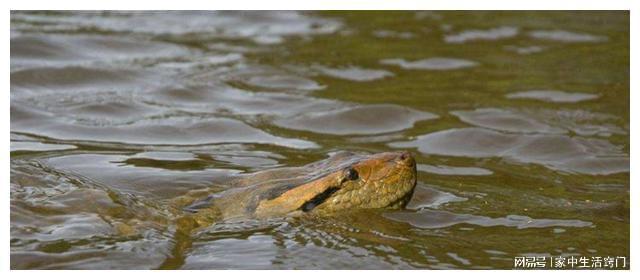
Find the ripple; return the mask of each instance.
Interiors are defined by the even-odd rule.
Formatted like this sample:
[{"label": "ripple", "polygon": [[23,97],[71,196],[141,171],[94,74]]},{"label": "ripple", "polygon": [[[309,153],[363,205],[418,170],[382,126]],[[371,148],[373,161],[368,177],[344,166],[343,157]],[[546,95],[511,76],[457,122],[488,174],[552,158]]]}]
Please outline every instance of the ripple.
[{"label": "ripple", "polygon": [[331,77],[348,80],[361,82],[370,81],[381,79],[387,77],[394,76],[394,74],[388,71],[384,70],[366,69],[352,66],[340,68],[331,68],[323,66],[315,66],[312,68],[319,71],[323,74]]},{"label": "ripple", "polygon": [[609,40],[606,36],[599,36],[583,33],[579,33],[563,30],[538,30],[529,32],[529,36],[536,39],[541,39],[554,41],[565,42],[601,42]]},{"label": "ripple", "polygon": [[152,151],[150,152],[144,152],[136,154],[119,163],[142,168],[151,168],[171,170],[182,170],[193,171],[206,169],[211,164],[206,161],[199,158],[195,155],[191,153],[183,152],[159,151]]},{"label": "ripple", "polygon": [[147,77],[148,73],[132,70],[123,70],[91,68],[83,67],[71,66],[60,68],[48,68],[46,67],[26,69],[12,72],[10,76],[11,82],[11,97],[18,96],[23,92],[40,94],[50,92],[69,92],[94,91],[100,88],[106,88],[111,91],[118,90],[131,90],[144,88],[149,80],[155,80],[156,78]]},{"label": "ripple", "polygon": [[492,175],[493,173],[492,171],[487,169],[475,167],[459,167],[443,165],[436,165],[418,164],[417,167],[418,171],[441,175],[451,175],[474,176],[481,176]]},{"label": "ripple", "polygon": [[548,125],[538,121],[528,116],[502,109],[490,108],[482,108],[472,111],[455,111],[450,113],[460,118],[463,122],[482,127],[510,132],[529,133],[562,134],[567,132],[566,130]]},{"label": "ripple", "polygon": [[[77,176],[72,176],[59,171],[53,172],[50,166],[45,166],[41,164],[26,164],[12,161],[12,171],[11,186],[12,190],[11,213],[11,237],[17,243],[12,245],[12,253],[19,253],[21,248],[30,251],[34,249],[50,253],[72,253],[88,247],[100,248],[101,243],[119,235],[117,224],[124,219],[132,218],[132,213],[141,211],[128,201],[116,199],[109,188],[96,185],[85,179]],[[146,213],[150,213],[153,209],[145,208]],[[18,177],[13,177],[14,172],[22,175]],[[38,248],[30,248],[32,243]]]},{"label": "ripple", "polygon": [[115,64],[123,60],[130,61],[137,59],[147,59],[152,58],[156,59],[181,56],[188,56],[192,51],[177,45],[161,42],[157,42],[146,39],[133,39],[120,36],[93,36],[56,34],[57,35],[39,34],[31,34],[29,35],[20,35],[11,37],[11,64],[12,68],[51,66],[59,67],[76,65],[77,66],[98,62],[108,64]]},{"label": "ripple", "polygon": [[113,11],[105,13],[85,11],[73,12],[69,11],[45,14],[23,13],[12,14],[12,20],[19,20],[23,22],[20,29],[28,30],[31,25],[37,26],[39,30],[47,29],[51,31],[75,31],[80,28],[97,30],[104,32],[140,33],[147,34],[179,36],[183,38],[190,36],[200,40],[215,38],[222,39],[248,39],[260,44],[263,43],[270,44],[282,42],[284,37],[333,33],[339,29],[342,25],[339,21],[311,16],[296,11],[265,11],[255,12],[245,11],[241,12],[223,11],[185,11],[166,13],[167,12]]},{"label": "ripple", "polygon": [[[93,240],[89,239],[81,240],[73,240],[74,245],[64,240],[57,242],[63,246],[72,246],[68,252],[44,252],[32,250],[21,250],[18,248],[12,248],[10,260],[12,269],[91,269],[95,270],[114,269],[153,269],[159,266],[170,252],[170,247],[172,243],[169,240],[161,238],[151,238],[135,240],[120,240],[116,238],[111,238],[104,240]],[[83,243],[91,243],[87,245],[83,245]]]},{"label": "ripple", "polygon": [[190,70],[196,70],[199,68],[210,68],[216,66],[218,66],[235,63],[239,63],[244,60],[244,56],[240,54],[236,53],[227,53],[225,54],[207,54],[206,56],[200,57],[195,56],[188,58],[182,58],[175,61],[163,61],[156,64],[157,67],[171,69],[187,71]]},{"label": "ripple", "polygon": [[532,99],[549,102],[560,103],[574,103],[582,101],[597,99],[599,96],[595,94],[583,93],[570,93],[561,91],[551,90],[532,90],[530,91],[518,92],[505,95],[508,99]]},{"label": "ripple", "polygon": [[10,185],[11,191],[10,196],[12,203],[12,216],[14,205],[19,211],[28,210],[26,215],[19,214],[11,217],[13,219],[24,219],[29,222],[39,222],[31,210],[25,209],[24,205],[18,207],[16,204],[24,201],[38,205],[52,203],[50,198],[61,195],[77,190],[77,186],[66,178],[45,172],[40,164],[18,160],[11,160],[11,170]]},{"label": "ripple", "polygon": [[472,67],[478,65],[478,63],[469,60],[450,58],[433,57],[435,58],[431,58],[414,61],[408,61],[404,59],[386,59],[380,60],[381,65],[382,64],[399,66],[405,69],[418,70],[451,70],[467,68]]},{"label": "ripple", "polygon": [[416,187],[413,194],[411,199],[405,208],[415,210],[425,208],[432,208],[434,209],[451,202],[457,202],[466,201],[467,198],[457,196],[450,193],[438,190],[432,187],[428,187],[420,183]]},{"label": "ripple", "polygon": [[[100,216],[101,213],[91,213],[100,210],[105,211],[110,208],[114,209],[118,207],[108,196],[106,192],[98,190],[74,188],[63,192],[48,191],[49,186],[38,186],[34,188],[40,188],[39,192],[48,196],[42,200],[38,200],[33,196],[26,196],[24,200],[16,201],[11,203],[12,225],[12,238],[29,239],[43,241],[51,241],[69,239],[80,239],[112,235],[116,232],[110,223],[106,222],[104,217]],[[25,191],[33,186],[20,184],[14,188]]]},{"label": "ripple", "polygon": [[428,120],[437,118],[437,115],[411,109],[396,105],[381,104],[379,105],[365,105],[322,112],[313,112],[301,115],[296,117],[276,120],[273,124],[291,129],[309,131],[319,133],[339,135],[376,134],[398,131],[410,128],[418,121]]},{"label": "ripple", "polygon": [[271,89],[288,89],[310,91],[324,89],[326,86],[321,85],[314,81],[306,78],[290,75],[284,75],[272,74],[274,75],[252,76],[245,80],[246,83],[253,86]]},{"label": "ripple", "polygon": [[413,147],[417,147],[420,152],[428,154],[455,156],[472,157],[478,158],[500,156],[504,154],[507,150],[520,144],[520,136],[516,135],[502,133],[480,128],[464,128],[460,129],[450,129],[420,136],[416,140],[404,142],[395,142],[388,145],[402,148]]},{"label": "ripple", "polygon": [[447,255],[458,262],[464,265],[468,265],[467,266],[471,265],[471,263],[470,261],[466,259],[461,257],[455,253],[449,252],[448,251]]},{"label": "ripple", "polygon": [[138,194],[147,196],[151,195],[156,198],[173,198],[193,189],[209,187],[213,184],[222,182],[239,171],[232,169],[218,169],[211,167],[199,170],[189,169],[185,170],[165,168],[161,165],[162,161],[169,164],[178,164],[185,161],[167,160],[157,160],[153,165],[136,165],[127,163],[131,158],[140,160],[141,156],[86,154],[78,154],[74,155],[68,155],[51,158],[46,161],[47,164],[59,170],[87,177],[99,182],[108,182],[109,186],[122,192]]},{"label": "ripple", "polygon": [[67,116],[72,116],[77,119],[91,120],[97,123],[104,124],[133,121],[159,114],[165,112],[162,109],[137,102],[113,101],[108,99],[123,99],[116,96],[112,96],[103,101],[83,100],[79,98],[74,98],[79,105],[74,106],[70,104],[59,104],[60,114],[67,114]]},{"label": "ripple", "polygon": [[614,134],[627,134],[624,130],[609,122],[617,119],[610,115],[590,112],[583,110],[554,110],[538,109],[534,110],[526,109],[519,110],[513,109],[481,108],[472,111],[455,111],[450,113],[459,117],[461,121],[477,126],[508,132],[526,133],[561,134],[565,134],[571,131],[579,135],[587,136],[591,136],[595,135],[604,137],[608,137]]},{"label": "ripple", "polygon": [[505,217],[494,218],[467,214],[458,214],[446,211],[426,209],[422,209],[417,212],[405,212],[385,213],[384,217],[397,221],[408,223],[416,227],[428,229],[444,228],[462,224],[468,224],[486,227],[502,226],[509,227],[514,227],[518,229],[558,227],[587,227],[592,226],[592,223],[579,220],[551,219],[536,219],[525,216],[517,215],[509,215]]},{"label": "ripple", "polygon": [[156,160],[167,161],[188,161],[196,159],[195,155],[191,153],[183,152],[177,152],[155,151],[146,152],[138,153],[129,158],[143,158]]},{"label": "ripple", "polygon": [[170,170],[183,170],[187,171],[204,170],[216,166],[228,168],[229,166],[243,168],[265,168],[279,166],[279,162],[272,158],[280,158],[281,156],[271,153],[259,151],[247,151],[237,150],[243,148],[237,148],[233,151],[215,150],[206,149],[195,153],[187,152],[165,151],[154,151],[138,153],[126,159],[122,163],[132,166],[141,167],[160,168]]},{"label": "ripple", "polygon": [[12,131],[32,134],[61,140],[76,141],[88,141],[121,143],[145,145],[191,145],[221,143],[255,143],[274,144],[294,148],[311,148],[318,147],[315,143],[303,140],[279,137],[272,135],[234,119],[217,117],[198,118],[182,117],[169,117],[157,119],[147,119],[128,124],[113,126],[97,126],[69,123],[48,113],[27,109],[13,102],[11,107],[12,119]]},{"label": "ripple", "polygon": [[278,166],[279,162],[276,160],[269,158],[265,156],[261,156],[243,155],[236,153],[228,155],[218,153],[212,156],[216,160],[228,163],[235,166],[242,167],[261,168],[261,169]]},{"label": "ripple", "polygon": [[390,143],[390,147],[417,147],[420,152],[426,154],[482,158],[489,157],[499,157],[509,159],[521,163],[539,164],[555,170],[596,175],[604,175],[625,172],[629,172],[629,157],[622,152],[620,148],[605,140],[576,137],[571,137],[563,135],[519,135],[502,133],[480,128],[463,128],[461,129],[451,129],[420,136],[415,141]]},{"label": "ripple", "polygon": [[406,39],[411,39],[415,37],[414,33],[408,32],[404,32],[388,30],[376,30],[372,32],[373,36],[379,38],[387,38]]},{"label": "ripple", "polygon": [[507,50],[512,51],[518,54],[525,55],[542,52],[546,49],[545,47],[537,46],[505,46],[504,49]]},{"label": "ripple", "polygon": [[237,89],[226,85],[217,85],[190,87],[166,87],[153,92],[155,97],[154,102],[160,103],[168,107],[181,107],[181,109],[192,112],[230,112],[236,115],[255,115],[260,114],[280,116],[288,116],[293,114],[297,114],[311,110],[328,110],[340,105],[338,101],[316,98],[305,96],[280,93],[266,92],[254,92]]},{"label": "ripple", "polygon": [[[15,103],[17,107],[24,107],[26,111],[13,116],[12,121],[18,121],[24,118],[29,118],[40,115],[41,117],[46,114],[49,118],[81,125],[96,126],[108,126],[128,124],[147,118],[152,118],[168,114],[170,112],[165,108],[149,104],[140,98],[136,94],[105,92],[69,92],[49,92],[51,93],[23,94],[17,94],[12,96],[12,104]],[[27,109],[26,106],[31,106],[31,109]],[[15,113],[21,110],[14,110]],[[25,112],[30,110],[30,114]]]},{"label": "ripple", "polygon": [[579,135],[586,136],[596,136],[608,137],[614,134],[626,135],[628,132],[621,128],[610,122],[614,121],[618,118],[609,114],[598,113],[585,110],[568,110],[540,110],[535,112],[531,112],[532,117],[534,117],[567,129]]},{"label": "ripple", "polygon": [[278,249],[272,237],[261,235],[252,235],[245,239],[229,238],[206,242],[194,242],[192,250],[186,258],[183,269],[240,269],[245,268],[258,269],[260,268],[269,269],[273,268],[273,261],[278,257]]},{"label": "ripple", "polygon": [[518,28],[514,27],[506,26],[483,30],[467,30],[457,34],[445,35],[444,40],[447,43],[463,43],[468,41],[481,40],[495,40],[514,37],[518,34]]},{"label": "ripple", "polygon": [[[196,77],[197,81],[209,82],[213,79],[221,81],[226,81],[235,84],[241,84],[246,87],[275,91],[295,93],[306,92],[324,89],[326,86],[320,84],[315,81],[303,76],[307,71],[302,71],[297,67],[286,67],[279,68],[256,64],[251,64],[239,63],[230,67],[222,68],[211,71],[204,72],[200,77]],[[292,68],[287,70],[286,68]]]},{"label": "ripple", "polygon": [[45,240],[68,239],[77,239],[88,238],[97,235],[106,235],[114,233],[112,227],[101,218],[98,214],[92,213],[77,213],[79,214],[57,215],[54,219],[57,223],[53,225],[41,228],[40,230],[43,236],[46,235]]},{"label": "ripple", "polygon": [[50,151],[65,150],[74,149],[78,147],[72,145],[54,144],[50,144],[38,142],[24,141],[11,141],[10,146],[10,152],[21,151]]},{"label": "ripple", "polygon": [[630,172],[630,162],[628,158],[617,156],[606,157],[606,156],[596,158],[578,159],[571,159],[563,163],[562,167],[567,170],[582,173],[594,175],[608,175],[612,174]]}]

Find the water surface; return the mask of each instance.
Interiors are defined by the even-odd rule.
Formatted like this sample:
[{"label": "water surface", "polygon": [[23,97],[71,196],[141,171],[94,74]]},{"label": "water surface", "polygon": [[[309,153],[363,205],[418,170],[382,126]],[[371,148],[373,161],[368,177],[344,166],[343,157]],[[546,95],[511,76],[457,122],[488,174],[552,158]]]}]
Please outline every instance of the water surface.
[{"label": "water surface", "polygon": [[[11,12],[11,180],[11,267],[15,269],[148,269],[159,268],[322,269],[511,268],[516,256],[629,256],[629,12],[420,12]],[[418,162],[418,186],[406,210],[357,211],[326,218],[309,217],[217,223],[192,235],[192,248],[178,258],[171,257],[175,241],[171,226],[159,226],[153,218],[164,215],[169,200],[197,189],[224,190],[228,177],[270,168],[308,164],[340,150],[368,153],[409,149]]]}]

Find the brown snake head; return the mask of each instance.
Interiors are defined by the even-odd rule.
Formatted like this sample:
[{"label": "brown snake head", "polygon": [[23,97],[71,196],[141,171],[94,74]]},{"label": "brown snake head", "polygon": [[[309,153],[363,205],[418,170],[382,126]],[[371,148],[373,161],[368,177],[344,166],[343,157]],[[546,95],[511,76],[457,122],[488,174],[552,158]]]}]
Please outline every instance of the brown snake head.
[{"label": "brown snake head", "polygon": [[416,184],[416,162],[409,152],[389,152],[367,155],[340,152],[332,155],[330,158],[300,167],[284,169],[277,169],[244,175],[242,182],[247,182],[244,188],[234,189],[217,194],[190,206],[189,210],[203,214],[200,210],[213,209],[217,213],[221,213],[222,219],[241,217],[265,218],[286,215],[292,213],[304,213],[325,214],[345,211],[351,209],[378,208],[400,208],[405,206],[411,197]]},{"label": "brown snake head", "polygon": [[339,211],[354,208],[400,208],[405,206],[411,197],[416,183],[416,163],[409,152],[390,152],[366,156],[347,167],[347,180],[344,180],[338,189],[325,199],[316,203],[308,202],[302,210],[320,212]]},{"label": "brown snake head", "polygon": [[[416,163],[409,152],[389,152],[370,155],[339,155],[328,159],[326,165],[334,172],[328,172],[317,179],[291,189],[272,199],[261,201],[255,211],[256,216],[270,216],[275,213],[292,212],[299,209],[304,212],[323,213],[341,211],[360,208],[400,208],[405,206],[411,197],[416,183]],[[311,167],[323,168],[323,164],[311,164]],[[341,156],[345,158],[333,159]]]}]

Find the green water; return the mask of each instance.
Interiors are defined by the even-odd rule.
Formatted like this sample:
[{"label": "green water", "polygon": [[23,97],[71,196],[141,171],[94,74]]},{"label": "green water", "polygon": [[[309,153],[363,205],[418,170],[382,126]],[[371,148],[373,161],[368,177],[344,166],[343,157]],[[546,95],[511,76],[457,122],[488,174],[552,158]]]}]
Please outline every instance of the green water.
[{"label": "green water", "polygon": [[[371,12],[261,13],[142,13],[12,12],[11,23],[11,265],[13,269],[155,268],[164,267],[203,269],[317,269],[514,268],[514,258],[524,256],[625,257],[629,269],[629,12]],[[309,163],[341,150],[369,153],[397,150],[410,150],[418,162],[418,187],[408,209],[355,212],[329,218],[294,218],[214,224],[191,237],[193,246],[183,257],[172,258],[173,238],[170,228],[150,227],[137,217],[138,233],[124,236],[117,228],[143,210],[160,213],[168,201],[190,190],[205,188],[234,174]],[[143,203],[119,202],[112,193],[132,195]]]}]

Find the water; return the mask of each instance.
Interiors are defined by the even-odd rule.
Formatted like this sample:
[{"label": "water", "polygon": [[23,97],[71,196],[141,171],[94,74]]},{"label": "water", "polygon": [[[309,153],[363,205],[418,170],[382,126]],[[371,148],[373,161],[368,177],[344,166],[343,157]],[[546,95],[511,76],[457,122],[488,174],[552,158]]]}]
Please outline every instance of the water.
[{"label": "water", "polygon": [[[246,268],[307,269],[511,268],[517,256],[629,256],[629,12],[421,12],[172,12],[12,12],[11,23],[11,267],[15,269]],[[393,150],[411,150],[418,163],[418,186],[408,209],[367,211],[322,218],[285,218],[263,221],[243,221],[214,224],[193,234],[191,249],[179,259],[170,258],[175,241],[170,229],[153,219],[164,214],[166,202],[189,191],[211,187],[236,174],[312,162],[340,150],[374,153]]]}]

